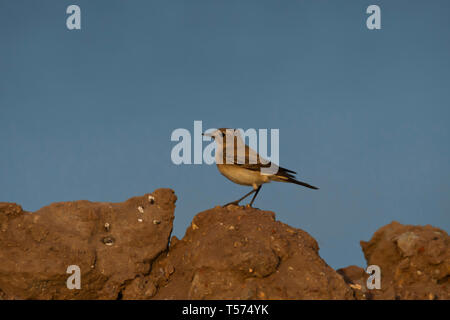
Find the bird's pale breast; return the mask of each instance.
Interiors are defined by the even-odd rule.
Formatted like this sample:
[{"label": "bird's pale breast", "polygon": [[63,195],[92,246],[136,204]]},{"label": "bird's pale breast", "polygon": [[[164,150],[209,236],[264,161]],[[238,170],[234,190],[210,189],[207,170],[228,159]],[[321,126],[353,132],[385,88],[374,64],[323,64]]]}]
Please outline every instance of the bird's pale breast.
[{"label": "bird's pale breast", "polygon": [[271,181],[268,176],[262,175],[259,171],[249,170],[235,165],[225,164],[217,164],[218,169],[221,173],[223,175],[232,181],[238,184],[250,186],[259,185],[266,183]]}]

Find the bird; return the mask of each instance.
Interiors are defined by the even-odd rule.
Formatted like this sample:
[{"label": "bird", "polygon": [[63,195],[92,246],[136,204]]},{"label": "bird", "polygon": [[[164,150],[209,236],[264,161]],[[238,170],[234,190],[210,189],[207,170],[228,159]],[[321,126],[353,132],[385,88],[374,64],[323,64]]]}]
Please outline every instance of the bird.
[{"label": "bird", "polygon": [[252,206],[263,184],[273,181],[297,184],[304,187],[316,190],[320,189],[319,188],[302,181],[297,180],[295,176],[296,172],[279,166],[263,158],[254,150],[245,144],[238,130],[227,128],[222,128],[207,132],[201,134],[210,137],[216,142],[215,161],[218,169],[221,174],[236,184],[248,186],[252,186],[252,190],[239,199],[228,203],[223,206],[236,205],[238,206],[240,202],[249,196],[254,193],[254,195],[248,206]]}]

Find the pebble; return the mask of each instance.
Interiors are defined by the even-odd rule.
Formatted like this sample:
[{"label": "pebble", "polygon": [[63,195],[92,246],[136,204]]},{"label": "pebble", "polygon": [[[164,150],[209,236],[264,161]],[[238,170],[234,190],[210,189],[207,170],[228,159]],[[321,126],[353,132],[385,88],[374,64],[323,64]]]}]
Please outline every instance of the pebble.
[{"label": "pebble", "polygon": [[195,230],[200,228],[194,223],[192,223],[192,229]]},{"label": "pebble", "polygon": [[157,225],[161,223],[161,221],[159,220],[153,220],[153,224]]},{"label": "pebble", "polygon": [[143,222],[143,219],[140,218],[139,217],[138,222]]},{"label": "pebble", "polygon": [[361,290],[362,288],[363,287],[359,284],[350,284],[349,286],[354,289]]},{"label": "pebble", "polygon": [[155,202],[155,197],[153,195],[149,195],[148,198],[149,203],[152,204]]},{"label": "pebble", "polygon": [[108,246],[112,246],[114,243],[114,238],[110,237],[104,237],[106,238],[102,238],[104,239],[102,240],[104,244]]},{"label": "pebble", "polygon": [[144,213],[144,210],[142,206],[140,206],[137,208],[140,213]]},{"label": "pebble", "polygon": [[105,231],[109,232],[110,228],[110,225],[107,221],[104,225],[104,227]]}]

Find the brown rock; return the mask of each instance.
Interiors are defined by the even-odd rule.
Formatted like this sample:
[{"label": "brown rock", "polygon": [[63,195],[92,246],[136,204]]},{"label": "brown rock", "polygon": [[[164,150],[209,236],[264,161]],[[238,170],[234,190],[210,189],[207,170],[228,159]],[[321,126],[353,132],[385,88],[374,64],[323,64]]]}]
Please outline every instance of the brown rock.
[{"label": "brown rock", "polygon": [[379,229],[368,242],[360,241],[368,265],[378,265],[381,270],[381,289],[365,290],[367,275],[362,276],[352,271],[348,268],[338,270],[344,277],[349,284],[362,283],[363,290],[370,291],[370,296],[363,297],[352,287],[356,298],[385,299],[450,299],[449,277],[450,273],[450,238],[445,231],[428,225],[422,226],[403,225],[396,221]]},{"label": "brown rock", "polygon": [[367,280],[369,275],[365,271],[363,268],[353,265],[348,267],[336,270],[338,271],[336,272],[343,276],[344,280],[350,287],[353,291],[355,298],[359,300],[367,300],[372,299],[372,296],[370,290],[368,290],[366,286]]},{"label": "brown rock", "polygon": [[[232,206],[228,208],[217,207],[197,214],[181,240],[174,236],[170,240],[176,197],[171,189],[159,189],[151,194],[132,198],[122,203],[109,203],[82,201],[55,203],[34,213],[26,212],[17,204],[0,202],[0,299],[404,299],[449,299],[449,280],[450,268],[449,237],[445,231],[429,226],[408,226],[394,222],[379,229],[368,242],[361,243],[368,265],[378,265],[381,269],[381,290],[366,288],[368,274],[361,267],[353,266],[335,271],[320,258],[318,244],[308,233],[276,221],[274,213],[246,207]],[[69,290],[66,286],[68,265],[78,265],[81,270],[81,290]]]},{"label": "brown rock", "polygon": [[[122,203],[109,203],[82,201],[55,203],[34,213],[23,211],[19,205],[8,203],[0,203],[0,278],[0,289],[3,299],[115,299],[121,295],[121,291],[127,283],[138,276],[149,272],[152,261],[167,249],[172,227],[176,197],[171,189],[158,189],[152,194],[155,199],[153,205],[148,202],[149,194],[132,198]],[[66,285],[66,281],[69,276],[66,272],[68,265],[78,265],[81,270],[81,290],[69,290]],[[157,219],[162,222],[156,226],[151,221]],[[143,216],[145,222],[138,222],[138,215]],[[143,213],[139,212],[138,207],[142,207]]]},{"label": "brown rock", "polygon": [[[184,238],[171,245],[167,256],[161,256],[153,266],[151,273],[146,278],[157,284],[158,290],[152,299],[352,299],[352,292],[341,277],[320,258],[317,243],[309,234],[301,230],[292,228],[280,222],[276,222],[274,213],[251,208],[234,207],[230,210],[218,207],[200,213],[195,217]],[[167,266],[172,266],[173,273],[167,275]]]}]

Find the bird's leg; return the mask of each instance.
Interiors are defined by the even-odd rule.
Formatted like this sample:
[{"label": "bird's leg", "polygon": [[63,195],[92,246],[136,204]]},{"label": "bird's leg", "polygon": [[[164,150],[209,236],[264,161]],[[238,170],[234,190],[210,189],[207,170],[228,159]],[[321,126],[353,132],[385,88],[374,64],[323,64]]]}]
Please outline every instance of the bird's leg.
[{"label": "bird's leg", "polygon": [[250,208],[251,207],[256,197],[262,186],[261,184],[255,191],[256,191],[250,203],[249,204]]},{"label": "bird's leg", "polygon": [[255,192],[257,192],[257,190],[255,189],[251,191],[245,195],[241,198],[235,201],[225,204],[223,207],[226,207],[233,204],[234,205],[238,205],[240,201],[241,201],[250,195]]}]

